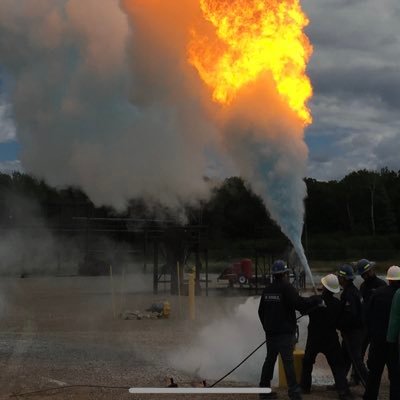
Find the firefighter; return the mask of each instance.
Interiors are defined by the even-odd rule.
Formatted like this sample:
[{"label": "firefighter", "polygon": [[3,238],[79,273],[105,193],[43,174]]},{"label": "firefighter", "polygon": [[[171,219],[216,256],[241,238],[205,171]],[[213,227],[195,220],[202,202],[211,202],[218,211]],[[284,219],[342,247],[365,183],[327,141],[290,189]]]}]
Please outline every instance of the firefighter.
[{"label": "firefighter", "polygon": [[363,281],[360,287],[360,293],[362,297],[364,304],[367,304],[371,296],[377,288],[387,285],[385,281],[377,277],[375,271],[375,267],[376,263],[365,259],[361,259],[356,263],[356,267],[358,274],[362,277]]},{"label": "firefighter", "polygon": [[337,274],[339,282],[343,289],[340,299],[342,310],[341,317],[339,321],[339,327],[342,337],[342,348],[345,361],[345,371],[346,377],[352,364],[364,386],[367,378],[368,372],[362,356],[363,326],[361,295],[353,282],[355,278],[353,269],[351,265],[345,264],[340,266]]},{"label": "firefighter", "polygon": [[[386,282],[376,276],[375,269],[375,262],[370,261],[366,259],[361,259],[355,264],[357,272],[363,280],[363,282],[360,287],[360,293],[362,298],[363,306],[362,304],[364,322],[365,320],[365,316],[366,308],[370,298],[377,288],[384,286],[386,286]],[[364,359],[366,351],[370,342],[367,331],[365,328],[362,344],[362,358]],[[359,382],[359,378],[356,372],[353,367],[352,375],[352,379],[353,383],[357,385]]]},{"label": "firefighter", "polygon": [[372,296],[367,308],[366,321],[370,339],[370,348],[368,358],[369,375],[367,381],[366,389],[364,395],[364,400],[374,400],[378,399],[379,389],[382,375],[385,365],[387,366],[390,383],[390,400],[400,400],[400,368],[398,362],[399,355],[396,344],[386,342],[390,315],[393,298],[396,292],[400,287],[400,267],[396,266],[391,266],[387,272],[387,278],[389,286],[379,288]]},{"label": "firefighter", "polygon": [[[307,299],[300,296],[297,291],[289,282],[289,270],[286,263],[282,260],[278,260],[273,263],[272,268],[273,282],[265,288],[261,297],[258,312],[260,320],[266,335],[267,356],[263,365],[260,383],[260,387],[270,387],[276,361],[278,355],[281,355],[282,360],[288,385],[288,393],[291,400],[301,400],[301,390],[296,380],[293,353],[296,341],[296,332],[297,328],[296,319],[296,310],[304,313],[311,308],[321,303],[321,299]],[[272,393],[259,395],[261,399],[267,399],[276,398],[276,393]]]},{"label": "firefighter", "polygon": [[320,279],[323,286],[322,296],[312,296],[323,300],[326,306],[325,308],[319,307],[309,313],[309,317],[308,334],[303,364],[301,383],[303,393],[310,393],[312,378],[312,371],[317,355],[320,353],[324,354],[332,371],[335,381],[335,389],[338,392],[339,398],[343,400],[351,398],[345,372],[345,364],[338,336],[336,329],[342,309],[340,300],[333,296],[340,292],[339,282],[337,276],[331,274]]}]

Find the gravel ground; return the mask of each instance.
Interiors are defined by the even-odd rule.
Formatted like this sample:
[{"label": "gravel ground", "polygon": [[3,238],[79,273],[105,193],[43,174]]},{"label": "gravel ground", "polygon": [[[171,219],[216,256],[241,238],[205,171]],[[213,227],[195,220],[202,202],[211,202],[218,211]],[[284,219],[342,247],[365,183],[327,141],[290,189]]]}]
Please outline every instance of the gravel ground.
[{"label": "gravel ground", "polygon": [[[114,317],[109,278],[71,278],[32,278],[22,279],[0,278],[0,397],[5,399],[18,393],[18,399],[149,399],[176,399],[177,395],[130,395],[126,389],[109,389],[76,387],[59,389],[69,385],[104,385],[125,387],[138,386],[165,387],[169,377],[173,377],[182,386],[191,386],[192,382],[199,379],[188,373],[174,369],[168,364],[168,354],[188,339],[210,320],[245,300],[241,297],[228,298],[213,296],[199,298],[197,304],[198,319],[192,324],[176,311],[180,309],[178,298],[169,298],[173,310],[170,320],[133,320],[125,321]],[[127,278],[123,296],[116,289],[115,302],[116,313],[122,309],[143,310],[164,296],[154,296],[146,292],[146,283],[139,280],[135,285],[135,290],[129,290],[130,282]],[[257,395],[207,395],[208,400],[227,399],[257,400]],[[312,395],[303,396],[306,399],[335,399],[335,394],[317,387]],[[250,386],[247,382],[228,382],[223,386]],[[41,393],[20,395],[27,392],[59,388]],[[199,399],[205,396],[182,396],[178,399]],[[285,392],[280,390],[281,398],[286,398]],[[387,398],[384,393],[380,399]]]}]

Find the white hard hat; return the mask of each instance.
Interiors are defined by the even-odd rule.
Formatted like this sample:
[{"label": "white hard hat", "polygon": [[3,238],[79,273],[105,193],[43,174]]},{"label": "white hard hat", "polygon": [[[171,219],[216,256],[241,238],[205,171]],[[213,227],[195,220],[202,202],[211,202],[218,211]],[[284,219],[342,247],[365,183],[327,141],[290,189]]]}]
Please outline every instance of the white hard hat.
[{"label": "white hard hat", "polygon": [[389,280],[396,280],[394,281],[400,280],[400,267],[398,266],[392,266],[388,269],[386,279]]},{"label": "white hard hat", "polygon": [[331,292],[334,293],[338,293],[340,292],[340,288],[338,278],[337,276],[333,274],[329,274],[329,275],[323,277],[321,280],[322,285]]}]

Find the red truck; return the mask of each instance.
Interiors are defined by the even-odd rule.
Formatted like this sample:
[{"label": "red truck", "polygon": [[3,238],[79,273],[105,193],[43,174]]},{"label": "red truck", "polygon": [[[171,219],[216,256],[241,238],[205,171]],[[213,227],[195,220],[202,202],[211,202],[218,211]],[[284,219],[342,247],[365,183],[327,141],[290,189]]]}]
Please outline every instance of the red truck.
[{"label": "red truck", "polygon": [[[251,287],[256,285],[256,277],[253,269],[253,265],[252,260],[248,259],[242,259],[241,261],[232,263],[229,267],[225,268],[219,276],[217,280],[228,280],[229,284],[229,287],[233,287],[236,283],[242,286],[247,284]],[[295,287],[305,289],[305,274],[303,269],[298,273],[291,269],[290,274],[290,278]],[[259,270],[257,280],[257,284],[263,286],[267,285],[270,281],[270,275],[266,274]]]},{"label": "red truck", "polygon": [[252,260],[248,259],[242,259],[241,261],[231,264],[228,268],[224,269],[218,278],[218,280],[228,280],[229,284],[231,287],[235,284],[243,285],[247,284],[251,284],[254,280],[254,276]]}]

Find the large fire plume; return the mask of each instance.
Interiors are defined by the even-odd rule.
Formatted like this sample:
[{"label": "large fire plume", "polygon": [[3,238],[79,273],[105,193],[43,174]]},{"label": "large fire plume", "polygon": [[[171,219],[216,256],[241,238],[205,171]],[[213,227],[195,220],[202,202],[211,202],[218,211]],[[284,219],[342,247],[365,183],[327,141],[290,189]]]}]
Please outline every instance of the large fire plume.
[{"label": "large fire plume", "polygon": [[215,27],[215,37],[211,38],[194,30],[192,39],[189,45],[189,61],[195,66],[204,82],[212,88],[213,99],[224,104],[229,104],[243,86],[258,79],[266,71],[271,73],[279,93],[287,102],[290,107],[306,125],[311,122],[311,115],[306,102],[313,95],[310,81],[306,74],[306,66],[312,52],[312,47],[303,30],[309,21],[302,10],[298,0],[200,0],[200,5],[205,19]]}]

